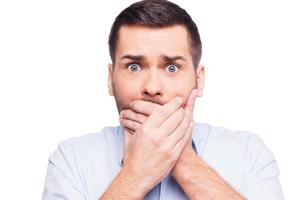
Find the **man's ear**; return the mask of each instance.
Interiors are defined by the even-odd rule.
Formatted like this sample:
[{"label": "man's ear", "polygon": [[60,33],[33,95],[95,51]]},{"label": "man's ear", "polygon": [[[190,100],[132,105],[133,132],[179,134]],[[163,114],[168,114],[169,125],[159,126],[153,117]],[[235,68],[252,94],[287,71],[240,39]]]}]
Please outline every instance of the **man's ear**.
[{"label": "man's ear", "polygon": [[108,87],[108,91],[110,96],[114,96],[113,87],[113,66],[112,64],[108,64],[108,83],[107,81]]},{"label": "man's ear", "polygon": [[197,87],[198,91],[198,92],[197,96],[200,97],[202,97],[203,93],[204,84],[205,78],[205,70],[204,65],[199,64],[196,70]]}]

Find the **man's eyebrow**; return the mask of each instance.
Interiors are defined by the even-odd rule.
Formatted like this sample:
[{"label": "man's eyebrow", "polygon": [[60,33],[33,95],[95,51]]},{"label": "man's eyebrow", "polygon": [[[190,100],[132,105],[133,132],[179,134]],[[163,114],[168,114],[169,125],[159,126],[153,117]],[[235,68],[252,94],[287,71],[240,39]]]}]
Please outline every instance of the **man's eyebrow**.
[{"label": "man's eyebrow", "polygon": [[129,59],[135,61],[143,61],[145,58],[145,56],[139,55],[133,55],[127,54],[123,56],[122,55],[121,60],[125,59]]},{"label": "man's eyebrow", "polygon": [[[178,55],[174,56],[169,56],[162,54],[160,57],[166,62],[173,62],[177,60],[181,60],[186,61],[186,58],[182,56]],[[121,60],[125,59],[129,59],[131,60],[140,62],[145,60],[146,58],[145,56],[141,55],[133,55],[127,54],[123,56],[122,55]]]},{"label": "man's eyebrow", "polygon": [[161,56],[163,59],[164,60],[167,62],[173,62],[177,60],[181,60],[186,61],[186,60],[187,59],[182,56],[177,55],[179,56],[171,56],[163,55]]}]

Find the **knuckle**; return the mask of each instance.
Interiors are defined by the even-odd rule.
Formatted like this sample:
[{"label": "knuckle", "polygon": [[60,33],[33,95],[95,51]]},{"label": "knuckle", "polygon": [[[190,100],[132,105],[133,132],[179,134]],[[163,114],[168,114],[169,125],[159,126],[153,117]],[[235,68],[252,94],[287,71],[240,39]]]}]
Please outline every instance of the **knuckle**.
[{"label": "knuckle", "polygon": [[137,100],[133,100],[129,105],[131,107],[135,105],[136,101]]},{"label": "knuckle", "polygon": [[137,105],[135,104],[133,104],[129,107],[133,110],[136,110],[137,108],[136,109]]},{"label": "knuckle", "polygon": [[134,114],[134,112],[130,110],[128,110],[127,113],[127,117],[132,118],[133,118]]},{"label": "knuckle", "polygon": [[129,127],[133,127],[133,125],[132,121],[128,120],[127,119],[127,124]]},{"label": "knuckle", "polygon": [[151,137],[151,141],[154,146],[156,147],[160,147],[161,145],[161,139],[158,137]]},{"label": "knuckle", "polygon": [[122,112],[122,116],[127,116],[128,114],[127,115],[128,111],[127,110],[123,110]]},{"label": "knuckle", "polygon": [[133,127],[135,130],[139,128],[138,124],[136,122],[135,124],[134,122]]},{"label": "knuckle", "polygon": [[133,110],[134,110],[138,109],[138,105],[139,107],[138,102],[139,101],[135,100],[130,104],[130,108]]},{"label": "knuckle", "polygon": [[[146,139],[149,143],[150,141],[150,144],[156,147],[159,147],[161,144],[161,140],[158,136],[157,134],[148,134],[144,134],[145,141]],[[155,132],[156,133],[155,130],[154,132],[152,128],[151,133]],[[148,133],[150,133],[149,131]]]},{"label": "knuckle", "polygon": [[137,117],[142,120],[144,121],[145,117],[145,116],[141,114],[137,114]]}]

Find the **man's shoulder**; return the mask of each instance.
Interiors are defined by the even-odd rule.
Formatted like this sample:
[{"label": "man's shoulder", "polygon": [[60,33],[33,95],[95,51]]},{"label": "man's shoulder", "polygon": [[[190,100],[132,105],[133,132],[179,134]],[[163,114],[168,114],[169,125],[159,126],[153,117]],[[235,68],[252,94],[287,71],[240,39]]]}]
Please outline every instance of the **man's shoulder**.
[{"label": "man's shoulder", "polygon": [[257,187],[257,191],[266,184],[271,184],[267,187],[273,186],[275,188],[266,188],[270,191],[265,192],[273,192],[269,190],[274,190],[281,192],[280,186],[278,178],[280,172],[274,156],[271,150],[266,146],[264,142],[258,134],[249,131],[239,130],[235,130],[218,126],[214,126],[207,124],[197,124],[195,134],[199,135],[203,133],[202,139],[198,143],[198,147],[200,150],[200,157],[216,171],[225,180],[238,191],[243,191],[243,193],[251,196],[256,195],[256,193],[252,193],[251,188]]},{"label": "man's shoulder", "polygon": [[197,144],[200,146],[201,150],[200,154],[205,158],[214,162],[222,162],[223,159],[225,162],[230,161],[236,164],[253,163],[259,160],[263,160],[267,162],[274,159],[274,156],[271,150],[267,147],[265,143],[259,135],[250,131],[229,129],[221,126],[213,126],[208,124],[204,124],[198,123],[197,134],[202,134],[202,131],[205,136],[201,136],[206,139],[201,141]]},{"label": "man's shoulder", "polygon": [[80,146],[88,146],[96,144],[97,145],[100,143],[98,142],[102,143],[105,142],[108,138],[116,136],[116,135],[120,130],[120,126],[105,126],[107,127],[103,127],[100,131],[88,133],[80,136],[69,138],[60,142],[59,145],[66,146],[72,146],[76,145],[77,147]]},{"label": "man's shoulder", "polygon": [[[202,147],[202,155],[207,161],[221,165],[225,165],[231,163],[242,168],[245,168],[245,165],[250,171],[250,168],[259,165],[263,166],[264,165],[275,160],[273,153],[266,145],[262,138],[258,134],[248,131],[231,129],[219,126],[214,126],[207,124],[199,124],[199,130],[206,130],[206,141],[201,143]],[[196,134],[202,134],[200,132]]]},{"label": "man's shoulder", "polygon": [[244,147],[255,144],[263,144],[263,142],[259,135],[253,132],[245,130],[237,130],[228,128],[221,126],[216,126],[205,123],[196,123],[196,134],[201,136],[196,137],[202,139],[206,139],[207,143],[208,143],[215,146],[216,145],[223,145],[228,147],[233,146],[242,146]]},{"label": "man's shoulder", "polygon": [[118,132],[120,128],[121,127],[117,126],[115,127],[105,127],[101,130],[97,132],[94,132],[79,136],[70,138],[64,140],[59,143],[56,151],[60,151],[60,153],[70,154],[77,155],[84,155],[88,154],[92,152],[98,152],[106,149],[109,144],[117,137],[118,137]]}]

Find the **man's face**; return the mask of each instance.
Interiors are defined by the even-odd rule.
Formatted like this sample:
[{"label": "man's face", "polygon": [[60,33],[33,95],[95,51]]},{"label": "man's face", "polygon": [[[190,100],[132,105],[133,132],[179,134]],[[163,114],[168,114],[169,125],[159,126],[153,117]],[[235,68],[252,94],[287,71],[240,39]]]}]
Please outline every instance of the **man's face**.
[{"label": "man's face", "polygon": [[115,54],[115,66],[109,65],[109,77],[108,79],[109,93],[115,97],[116,102],[119,114],[124,109],[128,109],[131,102],[135,100],[144,100],[149,101],[163,105],[168,102],[173,98],[180,95],[186,101],[193,87],[199,89],[198,97],[202,95],[202,91],[204,75],[204,68],[200,65],[195,72],[192,59],[190,52],[189,39],[188,33],[184,27],[180,25],[175,25],[170,27],[158,28],[151,28],[139,26],[122,26],[119,32],[119,37]]}]

